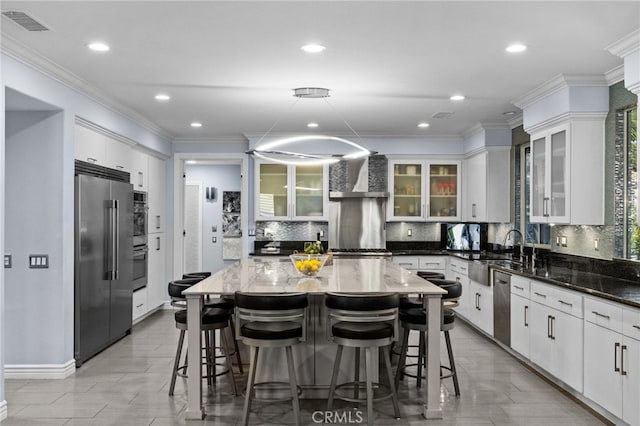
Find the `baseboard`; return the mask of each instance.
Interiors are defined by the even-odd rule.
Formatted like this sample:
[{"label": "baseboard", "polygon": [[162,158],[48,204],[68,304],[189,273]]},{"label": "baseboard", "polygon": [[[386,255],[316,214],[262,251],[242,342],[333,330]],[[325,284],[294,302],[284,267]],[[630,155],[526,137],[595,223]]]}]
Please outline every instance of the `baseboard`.
[{"label": "baseboard", "polygon": [[2,400],[1,402],[0,400],[0,422],[8,417],[8,413],[7,404],[6,400]]},{"label": "baseboard", "polygon": [[73,359],[64,364],[20,365],[5,365],[4,370],[4,375],[5,379],[63,379],[68,377],[75,373],[75,361]]}]

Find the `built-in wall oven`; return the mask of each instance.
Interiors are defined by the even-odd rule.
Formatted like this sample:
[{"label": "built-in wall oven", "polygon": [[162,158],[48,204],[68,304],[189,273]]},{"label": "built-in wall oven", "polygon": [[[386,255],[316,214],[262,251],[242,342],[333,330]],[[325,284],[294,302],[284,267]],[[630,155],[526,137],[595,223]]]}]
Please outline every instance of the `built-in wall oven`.
[{"label": "built-in wall oven", "polygon": [[148,223],[147,218],[148,207],[147,206],[147,196],[146,192],[134,191],[134,199],[133,208],[134,212],[133,255],[133,291],[137,290],[146,286],[147,282],[148,268],[148,257],[147,234]]}]

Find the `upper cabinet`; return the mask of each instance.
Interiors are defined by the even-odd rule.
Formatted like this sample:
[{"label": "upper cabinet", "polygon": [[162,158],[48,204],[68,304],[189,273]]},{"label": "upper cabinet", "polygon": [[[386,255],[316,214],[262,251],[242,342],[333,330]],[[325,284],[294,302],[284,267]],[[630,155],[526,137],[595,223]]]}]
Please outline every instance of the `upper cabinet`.
[{"label": "upper cabinet", "polygon": [[510,148],[501,148],[481,152],[464,160],[463,167],[464,176],[462,219],[466,221],[489,222],[508,222],[510,218]]},{"label": "upper cabinet", "polygon": [[160,233],[165,232],[166,220],[166,161],[150,155],[148,157],[148,233]]},{"label": "upper cabinet", "polygon": [[95,129],[92,129],[80,124],[76,123],[75,128],[75,158],[79,160],[126,172],[130,172],[131,168],[131,150],[130,145],[117,140]]},{"label": "upper cabinet", "polygon": [[324,165],[289,165],[259,161],[255,161],[256,191],[256,220],[309,220],[326,221],[328,216],[328,167]]},{"label": "upper cabinet", "polygon": [[134,185],[134,190],[147,192],[148,190],[149,170],[148,155],[144,152],[137,150],[133,150],[132,155],[132,166],[130,174],[130,183]]},{"label": "upper cabinet", "polygon": [[437,161],[425,160],[421,161],[409,160],[389,160],[389,185],[391,196],[388,207],[387,220],[392,221],[427,221],[460,220],[460,186],[461,178],[459,161]]}]

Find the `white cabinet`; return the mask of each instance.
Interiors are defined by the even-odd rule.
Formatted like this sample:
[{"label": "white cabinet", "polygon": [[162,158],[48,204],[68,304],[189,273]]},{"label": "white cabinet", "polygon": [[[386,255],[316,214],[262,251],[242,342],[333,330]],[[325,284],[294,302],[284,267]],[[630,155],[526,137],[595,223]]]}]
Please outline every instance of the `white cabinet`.
[{"label": "white cabinet", "polygon": [[[581,393],[583,388],[583,337],[582,296],[575,293],[531,280],[530,335],[530,360]],[[581,306],[573,308],[577,303]]]},{"label": "white cabinet", "polygon": [[166,263],[165,234],[163,233],[149,234],[148,247],[149,251],[148,260],[148,281],[147,285],[148,297],[148,309],[154,309],[164,303],[169,298],[167,290],[168,286],[168,282],[166,278]]},{"label": "white cabinet", "polygon": [[460,161],[409,160],[390,160],[388,181],[391,194],[388,206],[387,221],[427,221],[460,220],[460,188],[461,184]]},{"label": "white cabinet", "polygon": [[604,117],[597,114],[592,116],[568,119],[547,127],[535,129],[531,134],[531,188],[530,195],[532,223],[547,223],[585,225],[604,225]]},{"label": "white cabinet", "polygon": [[321,165],[297,166],[255,161],[255,174],[256,178],[255,189],[256,198],[255,203],[255,212],[256,220],[327,220],[328,214],[328,166]]},{"label": "white cabinet", "polygon": [[75,138],[75,158],[79,160],[122,171],[130,172],[131,168],[131,149],[129,145],[119,141],[97,130],[76,123],[74,136]]},{"label": "white cabinet", "polygon": [[145,314],[146,314],[148,307],[147,303],[147,298],[148,294],[147,287],[145,287],[140,289],[133,292],[132,305],[132,319],[134,322]]},{"label": "white cabinet", "polygon": [[530,281],[523,277],[512,275],[511,280],[511,293],[510,297],[511,305],[510,313],[511,339],[511,348],[526,358],[530,358],[530,332],[529,328],[530,306],[529,294],[530,288]]},{"label": "white cabinet", "polygon": [[475,307],[475,298],[472,294],[470,288],[470,281],[468,277],[468,262],[466,261],[454,258],[450,258],[447,267],[445,276],[449,280],[459,281],[462,286],[462,293],[459,299],[459,306],[454,310],[467,319],[469,319],[470,313]]},{"label": "white cabinet", "polygon": [[132,166],[130,174],[130,183],[134,185],[134,190],[148,192],[148,160],[149,156],[144,152],[134,149],[132,152]]},{"label": "white cabinet", "polygon": [[392,261],[398,265],[408,270],[415,271],[428,271],[445,273],[447,262],[447,256],[400,256],[392,256]]},{"label": "white cabinet", "polygon": [[508,222],[510,218],[510,149],[500,149],[482,152],[464,160],[463,167],[464,180],[462,203],[462,219],[466,221],[493,222]]},{"label": "white cabinet", "polygon": [[166,161],[160,159],[149,155],[148,160],[148,231],[150,234],[155,233],[161,233],[165,231],[166,221]]},{"label": "white cabinet", "polygon": [[490,335],[493,335],[493,288],[489,286],[470,280],[469,283],[469,289],[473,304],[472,308],[469,312],[467,318],[480,329]]},{"label": "white cabinet", "polygon": [[640,310],[635,310],[618,304],[591,298],[585,298],[584,353],[584,395],[629,424],[640,424],[640,410],[638,402],[640,398],[640,340],[625,334],[625,330],[633,332],[635,324],[640,336]]}]

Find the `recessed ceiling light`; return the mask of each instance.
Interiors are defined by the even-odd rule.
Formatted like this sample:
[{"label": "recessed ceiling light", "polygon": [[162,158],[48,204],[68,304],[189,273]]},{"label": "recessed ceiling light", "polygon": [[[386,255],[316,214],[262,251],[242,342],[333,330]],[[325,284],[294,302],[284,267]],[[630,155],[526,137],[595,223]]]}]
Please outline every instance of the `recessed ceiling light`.
[{"label": "recessed ceiling light", "polygon": [[169,95],[160,93],[155,95],[155,99],[161,101],[166,101],[171,99],[171,97]]},{"label": "recessed ceiling light", "polygon": [[100,52],[105,52],[110,50],[110,48],[107,44],[100,42],[89,43],[88,47],[92,50]]},{"label": "recessed ceiling light", "polygon": [[517,112],[515,111],[505,111],[507,112],[503,112],[502,115],[508,116],[512,116],[517,114]]},{"label": "recessed ceiling light", "polygon": [[505,50],[510,53],[516,53],[521,52],[527,49],[527,46],[523,44],[511,44],[513,45],[509,45]]},{"label": "recessed ceiling light", "polygon": [[454,95],[450,97],[450,100],[457,101],[464,100],[465,98],[465,96],[461,95]]},{"label": "recessed ceiling light", "polygon": [[197,164],[197,161],[195,160],[186,160],[185,163],[188,164]]},{"label": "recessed ceiling light", "polygon": [[425,122],[420,122],[418,125],[419,128],[426,128],[430,126],[429,123]]},{"label": "recessed ceiling light", "polygon": [[195,128],[199,128],[202,127],[202,123],[198,122],[194,122],[190,123],[190,126]]},{"label": "recessed ceiling light", "polygon": [[307,125],[308,128],[315,128],[319,127],[318,123],[313,122],[309,122]]},{"label": "recessed ceiling light", "polygon": [[317,44],[308,44],[301,47],[302,50],[308,53],[319,53],[325,50],[326,48],[327,47]]}]

